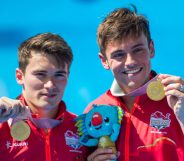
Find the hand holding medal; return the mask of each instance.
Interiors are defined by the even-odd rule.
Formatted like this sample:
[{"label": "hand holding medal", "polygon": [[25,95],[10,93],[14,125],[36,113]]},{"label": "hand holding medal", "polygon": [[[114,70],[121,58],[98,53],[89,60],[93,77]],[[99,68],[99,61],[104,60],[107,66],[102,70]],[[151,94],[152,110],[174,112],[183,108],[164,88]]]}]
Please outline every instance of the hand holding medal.
[{"label": "hand holding medal", "polygon": [[52,119],[48,118],[33,118],[29,107],[22,104],[21,101],[17,100],[14,100],[6,97],[2,97],[1,99],[0,97],[0,123],[5,122],[7,121],[9,125],[10,129],[10,133],[13,138],[18,141],[22,141],[27,139],[29,136],[31,132],[29,125],[27,124],[25,120],[28,120],[32,122],[36,127],[44,129],[53,128],[62,122],[62,118],[61,120]]},{"label": "hand holding medal", "polygon": [[167,97],[167,100],[170,107],[174,109],[174,107],[178,101],[178,100],[183,99],[184,99],[184,81],[181,77],[175,76],[164,74],[160,74],[158,77],[158,79],[160,79],[162,84],[164,85],[165,96]]},{"label": "hand holding medal", "polygon": [[13,138],[18,141],[23,141],[29,138],[31,131],[30,127],[29,126],[26,122],[29,118],[31,118],[30,108],[29,110],[28,106],[24,106],[17,116],[9,119],[8,122],[8,123],[10,127],[10,133],[12,137]]}]

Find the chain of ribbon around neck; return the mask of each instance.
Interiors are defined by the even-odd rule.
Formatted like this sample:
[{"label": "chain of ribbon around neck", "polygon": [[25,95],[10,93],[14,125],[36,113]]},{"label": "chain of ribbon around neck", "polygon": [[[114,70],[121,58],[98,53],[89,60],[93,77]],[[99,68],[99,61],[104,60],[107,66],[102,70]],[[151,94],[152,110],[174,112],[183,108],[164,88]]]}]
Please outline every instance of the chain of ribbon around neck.
[{"label": "chain of ribbon around neck", "polygon": [[142,86],[135,90],[129,93],[125,94],[122,89],[121,89],[115,79],[113,83],[110,90],[113,96],[129,96],[133,97],[142,95],[146,93],[147,86],[148,86],[150,82],[158,80],[158,75],[152,78],[152,79]]},{"label": "chain of ribbon around neck", "polygon": [[55,127],[61,123],[63,119],[59,120],[47,118],[33,118],[30,110],[28,107],[25,107],[23,111],[24,112],[22,112],[17,116],[14,118],[10,118],[8,121],[9,126],[11,126],[17,122],[21,120],[30,120],[34,125],[35,123],[36,127],[43,129],[50,129]]}]

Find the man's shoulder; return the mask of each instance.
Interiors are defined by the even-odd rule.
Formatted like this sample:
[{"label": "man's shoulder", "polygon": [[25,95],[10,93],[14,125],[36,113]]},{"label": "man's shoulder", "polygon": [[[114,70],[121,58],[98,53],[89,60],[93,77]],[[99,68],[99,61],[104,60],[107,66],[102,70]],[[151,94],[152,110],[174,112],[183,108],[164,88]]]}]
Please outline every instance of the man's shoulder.
[{"label": "man's shoulder", "polygon": [[9,126],[7,121],[5,122],[1,122],[0,125],[0,129],[4,128],[8,128]]},{"label": "man's shoulder", "polygon": [[66,110],[65,113],[65,118],[69,119],[67,120],[72,120],[76,118],[77,116],[77,115],[71,112]]},{"label": "man's shoulder", "polygon": [[107,91],[98,97],[90,103],[89,103],[84,111],[84,113],[87,113],[92,107],[92,105],[96,104],[94,105],[107,104],[112,104],[114,98],[113,97],[111,94],[110,90]]}]

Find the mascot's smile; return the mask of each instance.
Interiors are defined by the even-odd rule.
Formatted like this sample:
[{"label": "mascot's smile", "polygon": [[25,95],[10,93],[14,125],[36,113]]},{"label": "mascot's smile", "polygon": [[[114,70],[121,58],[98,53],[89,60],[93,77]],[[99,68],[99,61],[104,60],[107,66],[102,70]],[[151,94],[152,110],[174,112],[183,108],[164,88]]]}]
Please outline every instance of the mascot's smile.
[{"label": "mascot's smile", "polygon": [[98,126],[100,127],[95,127],[96,130],[98,130],[103,126]]}]

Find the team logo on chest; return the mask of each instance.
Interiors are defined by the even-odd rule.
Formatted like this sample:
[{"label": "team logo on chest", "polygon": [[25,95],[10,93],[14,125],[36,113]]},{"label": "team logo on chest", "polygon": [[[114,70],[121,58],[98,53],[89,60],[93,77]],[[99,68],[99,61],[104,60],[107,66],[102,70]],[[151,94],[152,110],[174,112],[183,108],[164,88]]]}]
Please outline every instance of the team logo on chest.
[{"label": "team logo on chest", "polygon": [[158,111],[154,112],[156,113],[151,114],[150,121],[150,126],[151,126],[159,130],[160,131],[161,129],[165,129],[165,128],[170,126],[170,122],[171,122],[170,118],[170,114],[168,113],[164,116],[162,112]]},{"label": "team logo on chest", "polygon": [[82,146],[79,141],[79,136],[73,132],[69,130],[67,130],[64,135],[65,135],[65,137],[66,145],[67,145],[72,148],[74,149],[69,151],[76,152],[81,152],[79,153],[83,152],[76,149],[78,149]]}]

